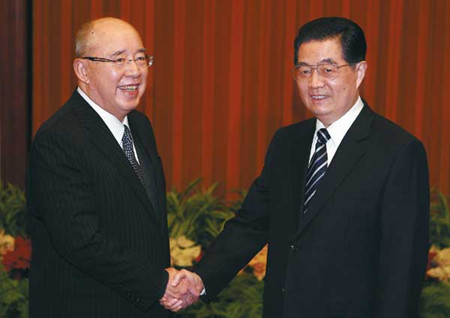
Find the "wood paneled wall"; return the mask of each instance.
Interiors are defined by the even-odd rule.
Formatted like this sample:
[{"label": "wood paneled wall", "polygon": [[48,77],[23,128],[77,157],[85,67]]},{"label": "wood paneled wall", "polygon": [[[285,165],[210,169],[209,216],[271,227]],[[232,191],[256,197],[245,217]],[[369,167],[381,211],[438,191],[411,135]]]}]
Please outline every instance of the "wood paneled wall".
[{"label": "wood paneled wall", "polygon": [[80,24],[88,20],[104,16],[116,16],[131,22],[142,35],[144,43],[155,56],[155,65],[150,73],[151,81],[140,109],[150,117],[154,125],[159,149],[164,163],[169,186],[184,186],[188,181],[198,177],[204,177],[206,186],[216,181],[221,182],[221,191],[237,188],[246,188],[261,169],[266,148],[275,129],[308,117],[293,86],[290,71],[293,61],[293,40],[299,26],[315,17],[335,15],[348,17],[360,24],[365,31],[368,43],[368,70],[361,94],[376,111],[396,122],[420,138],[425,143],[430,164],[431,184],[450,194],[450,108],[447,104],[450,99],[450,24],[450,0],[376,0],[370,1],[348,0],[155,0],[63,0],[59,1],[37,0],[34,3],[33,22],[33,132],[70,96],[76,84],[72,70],[73,50],[73,36]]},{"label": "wood paneled wall", "polygon": [[29,0],[16,0],[14,1],[0,1],[0,42],[3,46],[0,50],[0,171],[0,181],[9,182],[24,187],[26,158],[30,133],[29,129],[30,77],[30,42],[28,29],[29,25]]}]

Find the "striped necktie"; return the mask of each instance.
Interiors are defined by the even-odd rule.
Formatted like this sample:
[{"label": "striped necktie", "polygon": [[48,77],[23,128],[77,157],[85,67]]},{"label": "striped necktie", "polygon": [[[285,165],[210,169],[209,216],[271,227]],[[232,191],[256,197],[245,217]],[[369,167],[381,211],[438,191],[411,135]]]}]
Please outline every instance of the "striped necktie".
[{"label": "striped necktie", "polygon": [[138,162],[137,161],[134,153],[132,136],[130,130],[127,125],[124,125],[124,133],[122,139],[123,150],[133,169],[139,178],[142,184],[144,184],[143,177],[143,173],[141,168]]},{"label": "striped necktie", "polygon": [[327,159],[326,142],[331,138],[328,132],[325,128],[323,128],[317,131],[317,142],[315,148],[315,152],[311,160],[307,173],[305,191],[304,213],[307,213],[309,203],[316,192],[318,186],[320,182],[323,178],[325,174],[327,167]]}]

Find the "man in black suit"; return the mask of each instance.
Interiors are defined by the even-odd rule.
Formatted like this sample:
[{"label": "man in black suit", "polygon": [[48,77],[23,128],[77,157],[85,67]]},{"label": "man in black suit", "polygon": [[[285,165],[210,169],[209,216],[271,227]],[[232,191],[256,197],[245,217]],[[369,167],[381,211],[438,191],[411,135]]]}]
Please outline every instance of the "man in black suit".
[{"label": "man in black suit", "polygon": [[158,303],[164,295],[178,296],[177,291],[169,287],[169,278],[174,276],[175,270],[169,269],[170,263],[166,210],[164,174],[150,122],[145,115],[135,110],[146,88],[148,69],[154,59],[147,55],[139,34],[130,24],[116,18],[104,18],[84,24],[76,36],[76,58],[73,65],[79,86],[68,101],[37,132],[30,153],[27,196],[29,209],[29,226],[32,242],[32,254],[30,278],[30,317],[128,317],[167,317],[170,313]]},{"label": "man in black suit", "polygon": [[261,175],[256,179],[235,218],[228,221],[223,231],[212,244],[195,270],[206,287],[206,299],[212,299],[265,244],[269,246],[264,295],[264,317],[294,317],[317,318],[335,317],[382,318],[410,318],[415,316],[427,261],[429,204],[429,185],[426,155],[421,142],[398,126],[373,112],[358,93],[368,65],[365,60],[366,43],[363,31],[352,21],[342,18],[321,18],[311,21],[300,28],[296,39],[293,75],[304,104],[315,118],[282,128],[276,133],[269,147]]}]

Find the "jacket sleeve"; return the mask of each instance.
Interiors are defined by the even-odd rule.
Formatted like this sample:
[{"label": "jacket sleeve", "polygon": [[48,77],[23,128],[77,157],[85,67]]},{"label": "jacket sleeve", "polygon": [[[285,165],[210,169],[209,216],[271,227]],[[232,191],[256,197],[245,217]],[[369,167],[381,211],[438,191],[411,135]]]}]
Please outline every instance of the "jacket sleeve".
[{"label": "jacket sleeve", "polygon": [[268,239],[270,188],[270,172],[271,159],[276,147],[277,134],[272,141],[266,156],[264,167],[261,174],[252,184],[240,210],[237,212],[236,216],[226,223],[223,230],[206,251],[200,262],[193,270],[201,277],[206,289],[206,295],[202,298],[206,301],[209,301],[216,296],[251,259],[266,244]]},{"label": "jacket sleeve", "polygon": [[407,318],[414,317],[417,311],[418,304],[422,285],[425,275],[429,245],[429,184],[426,154],[422,144],[416,139],[401,148],[396,157],[391,168],[389,176],[385,186],[381,207],[380,230],[381,235],[378,271],[377,309],[375,317],[380,318],[396,317],[401,318]]}]

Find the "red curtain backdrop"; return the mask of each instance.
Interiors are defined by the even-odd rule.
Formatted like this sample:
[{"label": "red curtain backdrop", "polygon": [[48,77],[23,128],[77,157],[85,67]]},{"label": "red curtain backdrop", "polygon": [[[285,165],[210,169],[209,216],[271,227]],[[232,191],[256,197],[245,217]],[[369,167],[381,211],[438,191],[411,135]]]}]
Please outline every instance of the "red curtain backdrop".
[{"label": "red curtain backdrop", "polygon": [[29,9],[25,0],[17,0],[15,1],[0,1],[0,43],[6,44],[0,51],[0,180],[3,184],[12,183],[24,188],[27,153],[28,137],[29,133],[27,115],[31,97],[28,93],[30,89],[30,71],[28,63],[30,46],[28,36],[28,18]]},{"label": "red curtain backdrop", "polygon": [[146,0],[63,0],[59,1],[35,0],[33,4],[33,133],[68,98],[77,84],[72,70],[74,34],[81,24],[91,19],[106,16],[120,17],[132,23],[142,35],[144,44],[155,57],[155,63],[150,73],[151,81],[140,109],[150,117],[153,123],[169,186],[182,187],[195,178],[203,176],[205,187],[219,180],[221,194],[237,188],[247,188],[262,167],[266,149],[275,130],[280,127],[309,117],[300,101],[290,74],[293,61],[293,42],[298,27],[309,20],[322,16],[344,16],[355,20],[365,31],[368,43],[368,70],[362,89],[362,95],[376,111],[397,123],[414,134],[424,142],[429,157],[431,184],[450,194],[450,109],[448,105],[450,98],[450,0],[375,0],[371,1],[349,0]]}]

